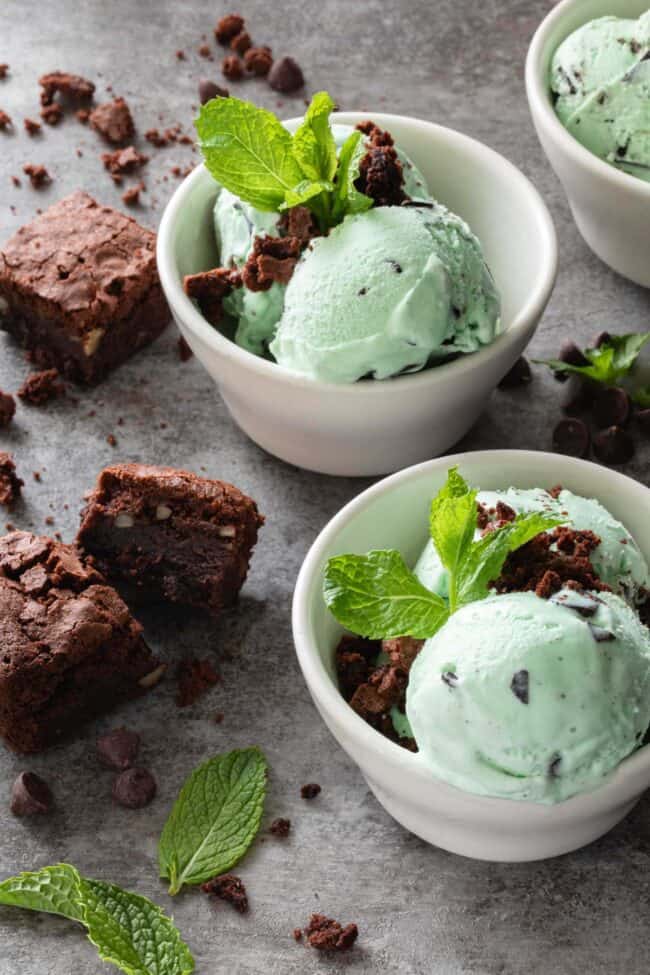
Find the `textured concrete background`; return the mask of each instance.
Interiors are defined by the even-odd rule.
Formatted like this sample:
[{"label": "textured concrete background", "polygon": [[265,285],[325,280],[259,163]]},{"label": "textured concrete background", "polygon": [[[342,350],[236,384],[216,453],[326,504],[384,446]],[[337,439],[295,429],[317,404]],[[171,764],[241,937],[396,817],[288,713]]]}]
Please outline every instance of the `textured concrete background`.
[{"label": "textured concrete background", "polygon": [[[289,621],[293,582],[307,547],[330,516],[369,482],[309,475],[277,462],[246,440],[230,420],[211,382],[196,360],[179,365],[173,329],[97,389],[41,411],[20,406],[15,424],[0,434],[0,448],[13,450],[26,483],[24,501],[10,517],[17,526],[44,531],[50,515],[66,540],[74,536],[83,494],[103,465],[118,459],[175,464],[231,480],[256,498],[267,519],[240,607],[214,625],[151,614],[146,620],[149,642],[169,660],[187,653],[214,654],[224,682],[192,708],[177,712],[171,679],[144,700],[83,731],[77,739],[28,762],[0,752],[0,876],[66,859],[91,875],[138,890],[172,911],[197,960],[197,972],[288,975],[326,971],[508,975],[513,974],[647,972],[647,910],[650,899],[650,803],[644,800],[620,827],[588,849],[547,863],[514,866],[474,863],[431,848],[399,828],[377,805],[356,768],[329,736],[312,705],[294,660]],[[551,5],[543,0],[402,0],[397,4],[335,0],[247,0],[245,10],[255,39],[300,59],[312,90],[328,87],[343,108],[403,112],[454,126],[500,150],[534,180],[553,211],[560,239],[561,269],[554,295],[532,350],[537,355],[553,354],[567,333],[585,340],[604,327],[633,331],[648,327],[649,294],[617,277],[588,252],[574,227],[560,187],[543,158],[528,116],[523,84],[523,58],[534,28]],[[177,0],[1,0],[0,59],[11,63],[11,76],[0,84],[0,105],[19,122],[15,134],[0,134],[0,241],[49,202],[80,186],[107,203],[120,205],[119,195],[101,166],[99,141],[72,118],[32,140],[22,130],[22,117],[38,114],[37,76],[54,68],[77,71],[129,98],[140,132],[155,124],[190,123],[198,78],[219,73],[195,51],[225,5]],[[280,814],[292,818],[294,832],[286,843],[262,834],[238,870],[250,890],[251,913],[244,917],[191,891],[171,903],[155,873],[156,842],[171,803],[189,770],[212,753],[255,742],[264,747],[272,767],[265,825]],[[0,975],[83,975],[107,971],[72,923],[0,908]],[[530,390],[498,394],[462,447],[548,448],[562,389],[539,371]],[[110,804],[111,774],[99,769],[93,752],[96,733],[121,722],[138,729],[144,740],[142,758],[159,779],[159,796],[149,809],[130,812]],[[315,909],[360,925],[359,945],[348,957],[327,959],[292,941],[291,933]],[[5,802],[14,774],[27,766],[50,779],[58,808],[49,820],[15,821]],[[168,170],[193,158],[187,146],[152,152],[141,220],[154,228],[175,183]],[[20,352],[3,337],[0,341],[0,388],[15,390],[28,370]],[[47,163],[55,182],[42,193],[10,183],[27,161]],[[265,85],[250,82],[236,90],[291,116],[301,109],[301,99],[279,100]],[[646,446],[626,472],[647,481],[650,455]],[[298,797],[301,783],[317,780],[323,787],[321,798],[307,804]],[[222,726],[210,721],[216,710],[225,712]],[[187,51],[187,61],[176,62],[175,49]],[[42,483],[32,481],[33,470],[43,470]],[[105,441],[114,432],[117,448]]]}]

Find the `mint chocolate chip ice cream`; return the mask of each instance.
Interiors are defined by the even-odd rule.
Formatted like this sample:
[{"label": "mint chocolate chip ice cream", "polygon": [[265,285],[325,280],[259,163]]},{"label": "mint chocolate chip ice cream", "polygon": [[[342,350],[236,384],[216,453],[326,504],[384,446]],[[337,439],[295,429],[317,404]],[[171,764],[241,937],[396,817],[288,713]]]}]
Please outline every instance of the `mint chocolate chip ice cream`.
[{"label": "mint chocolate chip ice cream", "polygon": [[550,86],[555,102],[555,111],[563,125],[584,147],[622,171],[650,182],[650,9],[636,20],[609,16],[590,21],[567,37],[553,55],[550,74]]}]

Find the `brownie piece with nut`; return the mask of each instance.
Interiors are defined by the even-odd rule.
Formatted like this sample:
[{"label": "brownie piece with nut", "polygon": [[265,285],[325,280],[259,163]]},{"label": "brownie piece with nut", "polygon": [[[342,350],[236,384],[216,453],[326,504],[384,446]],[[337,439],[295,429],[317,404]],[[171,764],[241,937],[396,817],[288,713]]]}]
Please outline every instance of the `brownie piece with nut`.
[{"label": "brownie piece with nut", "polygon": [[247,575],[251,553],[263,520],[254,501],[236,488],[222,481],[203,478],[185,470],[134,464],[118,464],[103,470],[83,512],[78,542],[82,549],[93,556],[97,566],[131,598],[166,601],[204,610],[215,615],[235,601]]},{"label": "brownie piece with nut", "polygon": [[81,722],[106,711],[123,700],[142,694],[160,679],[165,668],[154,658],[142,637],[142,629],[114,588],[109,586],[94,566],[71,546],[26,532],[16,531],[0,538],[0,732],[10,747],[20,753],[38,752],[77,728]]},{"label": "brownie piece with nut", "polygon": [[157,273],[155,255],[155,234],[122,213],[98,203],[81,190],[65,198],[16,232],[0,252],[0,326],[27,348],[33,361],[41,368],[56,368],[72,380],[93,384],[161,333],[170,318]]}]

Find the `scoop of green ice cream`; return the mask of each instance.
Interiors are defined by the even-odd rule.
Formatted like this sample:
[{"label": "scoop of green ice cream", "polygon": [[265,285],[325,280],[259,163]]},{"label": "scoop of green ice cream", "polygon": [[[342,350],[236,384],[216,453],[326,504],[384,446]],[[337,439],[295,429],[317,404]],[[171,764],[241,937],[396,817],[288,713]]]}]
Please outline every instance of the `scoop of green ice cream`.
[{"label": "scoop of green ice cream", "polygon": [[526,592],[492,597],[469,605],[454,614],[440,631],[426,642],[411,668],[406,700],[406,713],[419,749],[419,757],[436,777],[460,789],[488,796],[553,803],[598,786],[609,772],[639,745],[650,721],[650,633],[623,599],[611,593],[577,595],[566,589],[548,601]]},{"label": "scoop of green ice cream", "polygon": [[566,38],[553,55],[550,76],[550,87],[556,98],[555,110],[561,122],[578,141],[597,156],[632,175],[650,182],[650,15],[648,11],[636,20],[609,16],[590,21]]},{"label": "scoop of green ice cream", "polygon": [[368,376],[379,379],[423,368],[433,358],[442,359],[456,352],[471,352],[492,341],[499,330],[499,297],[483,256],[479,241],[462,219],[436,203],[428,206],[379,207],[347,218],[326,237],[315,239],[300,260],[287,287],[284,311],[270,349],[279,364],[311,378],[343,384]]}]

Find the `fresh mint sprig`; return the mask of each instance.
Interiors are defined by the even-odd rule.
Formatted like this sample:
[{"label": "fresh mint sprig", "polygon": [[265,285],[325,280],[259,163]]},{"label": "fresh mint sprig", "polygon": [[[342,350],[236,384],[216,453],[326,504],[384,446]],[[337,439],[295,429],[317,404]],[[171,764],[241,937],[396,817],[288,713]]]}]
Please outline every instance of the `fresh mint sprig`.
[{"label": "fresh mint sprig", "polygon": [[258,831],[262,814],[266,790],[267,763],[261,751],[253,747],[213,757],[193,771],[184,784],[165,825],[159,843],[159,860],[160,876],[169,880],[169,893],[175,895],[185,885],[199,884],[230,869],[243,857]]},{"label": "fresh mint sprig", "polygon": [[213,99],[202,106],[195,124],[206,167],[220,184],[256,208],[264,211],[279,212],[294,206],[303,205],[312,210],[323,232],[339,222],[349,213],[359,212],[372,206],[374,201],[355,188],[354,183],[359,174],[359,164],[366,150],[360,132],[350,136],[338,156],[330,122],[335,103],[325,91],[314,95],[303,121],[292,137],[274,114],[251,103],[230,97]]},{"label": "fresh mint sprig", "polygon": [[450,616],[465,604],[485,598],[489,593],[491,584],[497,579],[509,554],[541,533],[562,524],[562,520],[535,513],[518,515],[514,521],[495,529],[477,540],[477,492],[469,487],[456,468],[449,469],[446,483],[432,502],[430,513],[430,535],[449,578],[448,602],[427,589],[406,565],[400,553],[393,550],[372,551],[365,555],[340,555],[329,559],[325,571],[323,591],[325,602],[336,619],[351,632],[373,639],[407,636],[423,639],[433,636],[444,624]]},{"label": "fresh mint sprig", "polygon": [[572,373],[601,384],[609,386],[614,385],[630,373],[644,345],[650,338],[650,332],[611,335],[596,348],[588,348],[582,353],[587,361],[586,365],[575,365],[554,359],[548,360],[532,360],[536,363],[549,366],[554,372],[561,374]]},{"label": "fresh mint sprig", "polygon": [[70,864],[58,864],[35,872],[24,873],[0,883],[0,904],[56,914],[85,925],[89,939],[97,948],[100,958],[115,965],[128,975],[190,975],[194,970],[194,959],[171,921],[158,906],[146,898],[111,884],[85,878]]}]

